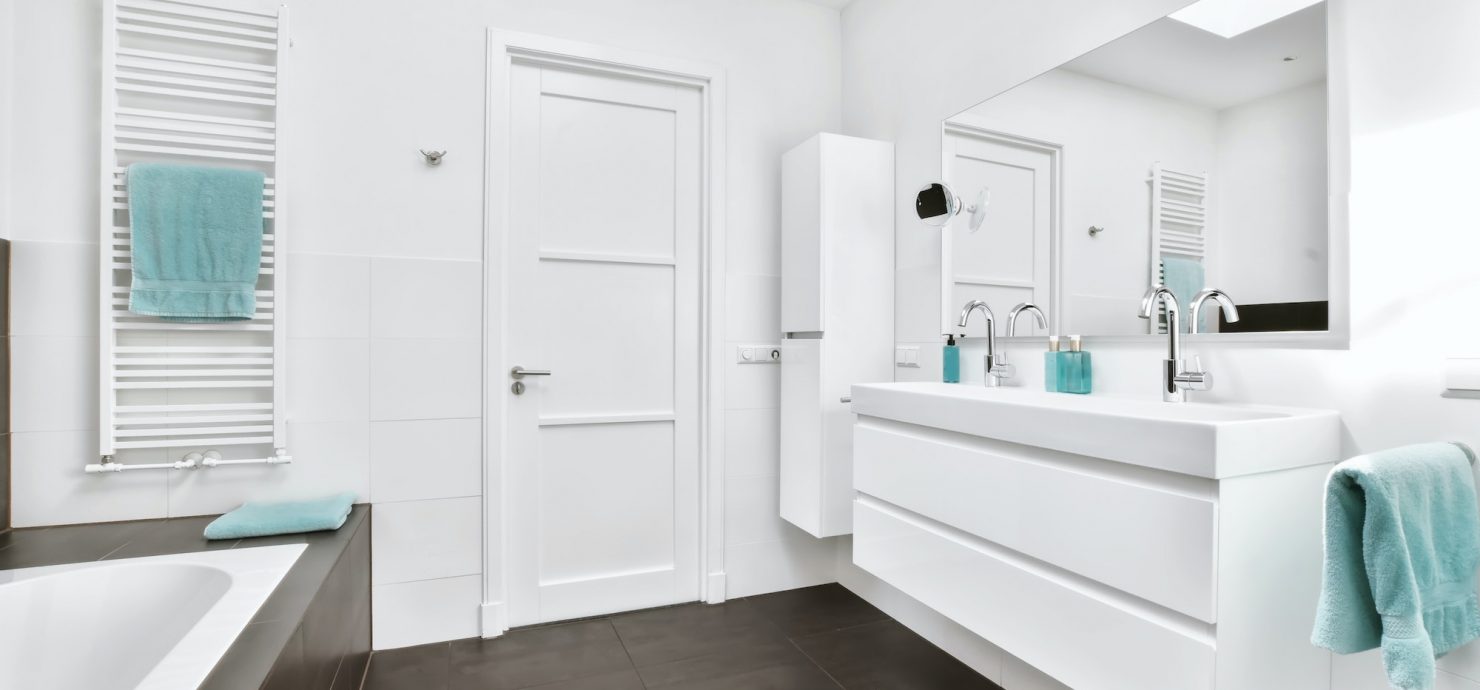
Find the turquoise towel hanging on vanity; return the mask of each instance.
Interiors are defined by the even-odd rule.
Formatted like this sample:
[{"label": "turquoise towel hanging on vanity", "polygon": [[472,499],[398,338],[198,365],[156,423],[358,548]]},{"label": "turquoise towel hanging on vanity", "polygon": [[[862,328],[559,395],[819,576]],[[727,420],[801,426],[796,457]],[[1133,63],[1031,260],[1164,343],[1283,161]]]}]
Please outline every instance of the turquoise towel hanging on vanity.
[{"label": "turquoise towel hanging on vanity", "polygon": [[184,322],[214,322],[252,319],[256,311],[255,292],[262,255],[264,174],[255,171],[221,168],[142,163],[130,165],[126,177],[132,238],[132,279],[128,310],[137,314]]},{"label": "turquoise towel hanging on vanity", "polygon": [[1325,556],[1322,588],[1312,640],[1315,644],[1339,653],[1352,653],[1380,647],[1389,683],[1400,690],[1431,690],[1436,680],[1435,658],[1480,636],[1480,607],[1477,603],[1476,572],[1480,564],[1480,519],[1472,466],[1475,457],[1469,449],[1453,443],[1425,443],[1352,458],[1336,466],[1327,479],[1325,502]]}]

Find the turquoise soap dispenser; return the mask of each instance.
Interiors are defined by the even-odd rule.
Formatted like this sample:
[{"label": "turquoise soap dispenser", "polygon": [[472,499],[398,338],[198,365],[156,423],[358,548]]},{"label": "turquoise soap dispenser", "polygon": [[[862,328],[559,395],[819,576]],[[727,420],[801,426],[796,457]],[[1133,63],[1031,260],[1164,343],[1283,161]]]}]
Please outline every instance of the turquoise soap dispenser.
[{"label": "turquoise soap dispenser", "polygon": [[1060,336],[1050,335],[1048,339],[1048,349],[1044,357],[1044,389],[1048,392],[1060,392],[1060,380],[1059,375],[1061,367],[1060,358],[1062,354],[1060,350]]},{"label": "turquoise soap dispenser", "polygon": [[957,345],[953,334],[946,334],[947,342],[943,349],[942,357],[943,365],[943,383],[960,383],[960,350]]},{"label": "turquoise soap dispenser", "polygon": [[1062,353],[1065,363],[1065,369],[1060,373],[1061,378],[1060,383],[1062,392],[1077,394],[1088,394],[1092,392],[1092,366],[1090,353],[1082,350],[1082,338],[1077,335],[1070,335],[1069,353]]}]

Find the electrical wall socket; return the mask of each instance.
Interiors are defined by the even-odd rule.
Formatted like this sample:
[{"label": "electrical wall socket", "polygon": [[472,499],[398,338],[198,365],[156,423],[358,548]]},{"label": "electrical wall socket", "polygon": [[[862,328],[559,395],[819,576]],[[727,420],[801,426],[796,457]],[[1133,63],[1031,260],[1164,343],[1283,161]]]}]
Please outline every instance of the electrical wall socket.
[{"label": "electrical wall socket", "polygon": [[919,368],[919,346],[896,346],[896,368]]},{"label": "electrical wall socket", "polygon": [[736,345],[736,362],[743,364],[766,364],[779,363],[781,358],[781,349],[779,345]]}]

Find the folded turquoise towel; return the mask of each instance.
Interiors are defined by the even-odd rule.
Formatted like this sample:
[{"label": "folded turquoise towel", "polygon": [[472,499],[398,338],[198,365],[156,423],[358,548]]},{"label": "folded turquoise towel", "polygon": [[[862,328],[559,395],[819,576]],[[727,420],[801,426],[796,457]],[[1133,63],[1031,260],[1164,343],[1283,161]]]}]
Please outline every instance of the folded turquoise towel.
[{"label": "folded turquoise towel", "polygon": [[[1173,293],[1182,309],[1180,316],[1180,331],[1184,333],[1190,332],[1191,323],[1190,318],[1191,301],[1205,286],[1205,275],[1203,265],[1195,260],[1172,257],[1162,257],[1164,283]],[[1204,313],[1202,326],[1206,326],[1209,315]],[[1200,330],[1206,331],[1206,327]]]},{"label": "folded turquoise towel", "polygon": [[127,183],[132,241],[132,278],[129,307],[131,312],[175,321],[200,322],[243,320],[252,318],[256,311],[255,292],[262,254],[264,176],[257,171],[157,164],[133,164],[128,167]]},{"label": "folded turquoise towel", "polygon": [[1323,579],[1312,643],[1339,653],[1352,653],[1380,647],[1389,683],[1400,690],[1425,690],[1435,687],[1435,657],[1480,636],[1480,608],[1477,604],[1476,571],[1480,564],[1480,518],[1472,469],[1473,453],[1456,443],[1425,443],[1357,457],[1338,464],[1328,477],[1325,500],[1325,556]]},{"label": "folded turquoise towel", "polygon": [[356,497],[354,493],[342,493],[314,500],[262,503],[250,502],[217,518],[204,529],[206,539],[218,540],[339,529],[348,517]]}]

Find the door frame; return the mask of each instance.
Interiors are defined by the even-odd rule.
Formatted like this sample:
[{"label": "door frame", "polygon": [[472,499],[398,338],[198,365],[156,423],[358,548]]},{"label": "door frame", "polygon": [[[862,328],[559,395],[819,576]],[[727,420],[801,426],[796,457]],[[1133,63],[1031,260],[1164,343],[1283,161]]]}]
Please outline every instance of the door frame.
[{"label": "door frame", "polygon": [[705,603],[722,603],[725,598],[724,550],[723,377],[726,187],[726,81],[724,69],[718,65],[533,34],[489,28],[485,146],[483,414],[483,602],[479,612],[482,637],[496,637],[508,629],[509,538],[510,523],[504,429],[507,383],[506,310],[507,287],[503,268],[508,227],[509,178],[510,76],[515,64],[555,67],[699,89],[701,102],[700,243],[701,313],[700,317],[699,398],[699,593]]},{"label": "door frame", "polygon": [[[945,120],[942,127],[942,179],[949,184],[953,182],[951,178],[952,162],[945,143],[947,137],[958,136],[1014,147],[1047,155],[1050,160],[1051,173],[1049,235],[1050,252],[1049,265],[1049,333],[1059,333],[1064,322],[1062,317],[1063,247],[1062,233],[1064,192],[1063,187],[1064,147],[1060,144],[992,129],[987,118],[966,111]],[[945,230],[942,234],[941,251],[940,304],[942,333],[954,332],[960,307],[949,304],[954,292],[954,271],[952,263],[953,235]],[[1041,336],[1018,336],[1024,340]]]}]

